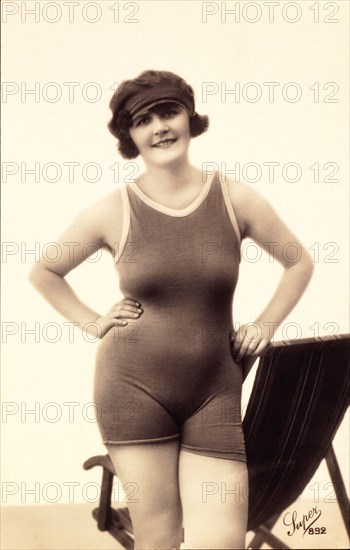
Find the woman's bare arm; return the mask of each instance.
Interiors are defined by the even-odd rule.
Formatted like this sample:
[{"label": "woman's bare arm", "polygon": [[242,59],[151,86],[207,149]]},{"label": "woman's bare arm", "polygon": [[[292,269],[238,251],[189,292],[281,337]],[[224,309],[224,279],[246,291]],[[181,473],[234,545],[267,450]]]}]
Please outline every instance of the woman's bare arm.
[{"label": "woman's bare arm", "polygon": [[[230,180],[228,184],[229,192],[241,232],[242,238],[247,237],[252,239],[284,267],[284,271],[275,292],[266,307],[255,319],[256,327],[244,327],[235,334],[233,352],[238,360],[247,355],[259,355],[267,346],[277,329],[299,301],[311,278],[314,267],[313,259],[306,248],[287,226],[265,198],[263,197],[250,186],[241,182],[237,183]],[[259,332],[261,337],[256,338]]]},{"label": "woman's bare arm", "polygon": [[[123,304],[113,306],[106,315],[101,315],[82,302],[64,277],[108,242],[108,232],[113,233],[114,228],[117,243],[120,237],[121,231],[122,209],[120,197],[113,194],[113,202],[112,197],[108,197],[81,212],[61,236],[55,242],[55,247],[59,247],[61,254],[57,262],[53,263],[42,257],[39,262],[34,265],[29,274],[29,280],[45,299],[64,317],[69,321],[76,324],[81,330],[85,330],[92,335],[102,337],[112,325],[125,325],[127,321],[120,321],[116,318],[126,318],[125,310],[129,311],[134,313],[135,308],[132,300],[123,300]],[[97,331],[97,326],[93,327],[90,323],[97,323],[100,328],[99,335]],[[49,248],[45,248],[48,256],[49,256]]]}]

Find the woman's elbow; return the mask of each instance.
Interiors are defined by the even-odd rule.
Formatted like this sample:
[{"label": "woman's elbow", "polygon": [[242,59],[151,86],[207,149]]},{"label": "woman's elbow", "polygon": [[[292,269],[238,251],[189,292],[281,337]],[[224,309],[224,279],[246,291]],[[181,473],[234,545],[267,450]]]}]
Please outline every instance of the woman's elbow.
[{"label": "woman's elbow", "polygon": [[38,266],[37,264],[34,264],[31,268],[28,273],[28,280],[34,287],[37,280],[39,271]]},{"label": "woman's elbow", "polygon": [[306,285],[312,277],[315,268],[315,264],[313,259],[307,249],[301,248],[300,252],[298,255],[298,257],[288,261],[284,265],[285,270],[295,274],[295,277],[302,279]]},{"label": "woman's elbow", "polygon": [[40,263],[40,262],[33,265],[28,274],[28,280],[36,289],[40,289],[48,280],[52,274],[52,272]]},{"label": "woman's elbow", "polygon": [[309,250],[304,249],[303,254],[303,265],[305,270],[309,275],[311,279],[311,277],[315,269],[315,263],[313,258],[309,252],[307,251]]},{"label": "woman's elbow", "polygon": [[298,265],[303,278],[306,284],[311,280],[315,267],[315,263],[312,257],[308,251],[307,249],[303,249],[302,254],[297,264]]},{"label": "woman's elbow", "polygon": [[39,264],[34,264],[36,265],[32,266],[28,274],[28,279],[32,286],[38,290],[43,279],[43,274],[44,270],[43,269]]}]

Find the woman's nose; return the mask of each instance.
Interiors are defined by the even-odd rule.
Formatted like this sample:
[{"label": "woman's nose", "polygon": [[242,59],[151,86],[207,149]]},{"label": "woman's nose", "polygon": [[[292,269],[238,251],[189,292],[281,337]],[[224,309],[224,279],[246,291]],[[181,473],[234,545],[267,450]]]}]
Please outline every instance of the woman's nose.
[{"label": "woman's nose", "polygon": [[167,133],[169,130],[169,129],[165,120],[157,116],[154,117],[154,122],[153,133],[156,135]]}]

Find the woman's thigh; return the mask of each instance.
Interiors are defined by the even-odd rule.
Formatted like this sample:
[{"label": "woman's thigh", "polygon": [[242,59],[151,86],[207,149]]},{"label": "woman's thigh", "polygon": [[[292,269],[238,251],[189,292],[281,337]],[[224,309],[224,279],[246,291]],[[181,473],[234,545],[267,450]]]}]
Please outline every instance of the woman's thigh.
[{"label": "woman's thigh", "polygon": [[246,463],[240,461],[209,457],[182,450],[179,457],[179,475],[180,493],[184,517],[185,539],[185,548],[231,548],[245,548],[245,539],[248,515],[248,476]]},{"label": "woman's thigh", "polygon": [[125,502],[130,512],[136,541],[140,541],[140,547],[145,544],[150,546],[155,543],[159,547],[166,547],[169,542],[174,546],[179,547],[181,541],[182,519],[182,512],[179,492],[178,477],[179,443],[177,439],[171,442],[127,445],[107,445],[108,451],[122,486],[127,496]]}]

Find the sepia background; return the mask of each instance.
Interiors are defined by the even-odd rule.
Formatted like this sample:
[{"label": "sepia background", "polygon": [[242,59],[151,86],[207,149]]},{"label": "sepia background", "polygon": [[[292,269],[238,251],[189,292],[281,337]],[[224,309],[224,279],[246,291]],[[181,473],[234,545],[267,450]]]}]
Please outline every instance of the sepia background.
[{"label": "sepia background", "polygon": [[[348,333],[348,121],[348,2],[274,2],[245,2],[151,1],[131,2],[2,2],[3,57],[2,61],[3,189],[2,229],[3,233],[2,354],[2,494],[3,548],[116,548],[112,537],[98,533],[89,511],[97,500],[99,472],[82,470],[82,463],[93,454],[105,454],[96,423],[92,401],[94,362],[98,341],[83,336],[45,302],[28,282],[28,271],[50,242],[54,242],[77,214],[143,169],[139,160],[128,162],[117,155],[115,141],[106,128],[110,115],[108,104],[116,85],[146,69],[169,70],[181,75],[194,87],[197,112],[210,116],[209,132],[193,140],[190,153],[193,164],[228,173],[248,182],[267,198],[312,254],[317,267],[307,292],[275,336],[276,340]],[[253,321],[270,297],[281,274],[281,267],[256,246],[245,241],[239,281],[234,302],[234,321],[241,323]],[[121,297],[112,258],[105,251],[88,260],[66,277],[80,298],[102,315]],[[327,526],[327,537],[287,541],[294,548],[344,548],[348,545],[326,468],[323,463],[301,497],[303,511],[318,502]],[[346,417],[336,437],[335,448],[345,482],[349,486],[348,421]],[[242,408],[247,404],[255,369],[244,384]],[[286,526],[279,526],[281,536],[286,535]]]}]

